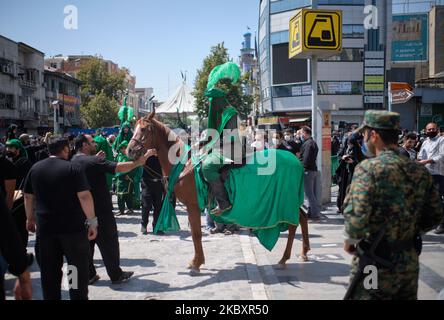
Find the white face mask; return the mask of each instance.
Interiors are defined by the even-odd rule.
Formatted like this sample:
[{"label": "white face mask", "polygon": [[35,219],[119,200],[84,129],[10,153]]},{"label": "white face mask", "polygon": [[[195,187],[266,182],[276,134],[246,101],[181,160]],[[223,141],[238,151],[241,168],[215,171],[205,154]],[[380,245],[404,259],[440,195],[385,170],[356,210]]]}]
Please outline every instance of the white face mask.
[{"label": "white face mask", "polygon": [[287,142],[291,141],[291,136],[286,135],[284,138],[286,142],[287,140]]}]

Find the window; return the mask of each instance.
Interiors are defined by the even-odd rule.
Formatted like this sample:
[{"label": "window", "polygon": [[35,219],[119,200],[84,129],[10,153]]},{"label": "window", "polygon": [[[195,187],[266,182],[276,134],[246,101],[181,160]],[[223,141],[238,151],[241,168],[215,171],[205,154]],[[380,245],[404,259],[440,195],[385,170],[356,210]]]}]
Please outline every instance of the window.
[{"label": "window", "polygon": [[364,34],[365,30],[363,25],[343,25],[343,38],[364,38]]},{"label": "window", "polygon": [[318,84],[318,94],[323,95],[363,95],[363,82],[355,81],[319,81]]},{"label": "window", "polygon": [[0,71],[1,73],[13,75],[13,62],[5,59],[0,59]]},{"label": "window", "polygon": [[364,49],[354,48],[344,48],[340,54],[325,59],[321,59],[318,61],[329,61],[348,62],[362,62],[364,61],[363,57],[364,53]]},{"label": "window", "polygon": [[275,13],[287,11],[304,7],[312,5],[311,4],[311,0],[281,0],[279,1],[273,1],[272,0],[270,9],[271,13]]},{"label": "window", "polygon": [[289,51],[288,46],[288,42],[284,44],[274,45],[272,47],[272,67],[273,85],[284,85],[302,83],[309,83],[309,74],[308,60],[304,59],[289,59],[288,54]]},{"label": "window", "polygon": [[5,110],[3,109],[9,110],[13,110],[14,108],[14,97],[12,94],[8,94],[0,93],[0,110]]}]

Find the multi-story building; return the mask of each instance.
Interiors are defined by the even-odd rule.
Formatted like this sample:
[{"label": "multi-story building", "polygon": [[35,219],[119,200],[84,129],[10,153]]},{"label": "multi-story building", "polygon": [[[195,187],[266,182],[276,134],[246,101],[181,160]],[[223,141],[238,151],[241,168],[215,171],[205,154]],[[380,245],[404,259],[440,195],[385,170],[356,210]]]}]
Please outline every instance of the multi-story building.
[{"label": "multi-story building", "polygon": [[148,115],[152,110],[152,100],[150,100],[153,96],[153,92],[154,92],[153,88],[136,88],[136,94],[138,98],[138,108],[139,109],[135,110],[135,115],[138,117],[142,117]]},{"label": "multi-story building", "polygon": [[36,134],[41,126],[46,125],[40,123],[39,116],[47,114],[47,109],[44,103],[45,97],[45,91],[43,85],[44,53],[21,42],[17,43],[5,37],[0,36],[0,126],[2,133],[12,123],[19,125],[21,130],[32,134]]},{"label": "multi-story building", "polygon": [[[92,59],[97,57],[90,55],[72,55],[65,57],[61,55],[58,55],[44,60],[47,67],[55,68],[58,71],[69,75],[75,78],[78,78],[78,74],[82,67]],[[125,85],[128,96],[128,104],[136,109],[138,101],[135,91],[136,77],[132,76],[127,68],[119,68],[118,64],[115,63],[109,60],[105,60],[99,57],[104,64],[108,73],[113,73],[122,70],[125,72]]]},{"label": "multi-story building", "polygon": [[[50,127],[54,127],[54,117],[56,120],[56,126],[60,127],[60,132],[65,132],[67,129],[81,126],[80,107],[81,102],[80,91],[81,82],[68,74],[60,72],[53,68],[45,67],[44,76],[44,80],[46,96],[46,101],[51,114],[42,121],[46,121]],[[54,109],[56,113],[54,114]]]},{"label": "multi-story building", "polygon": [[[318,8],[339,10],[343,11],[343,31],[342,54],[318,61],[318,103],[332,111],[332,120],[336,128],[345,123],[360,123],[366,108],[383,108],[386,104],[384,80],[385,72],[390,66],[391,39],[388,32],[391,28],[391,0],[260,0],[259,34],[259,56],[261,91],[261,113],[272,117],[266,119],[279,119],[287,125],[309,124],[312,110],[312,77],[309,61],[300,59],[290,60],[288,56],[289,21],[296,13],[298,9],[310,7],[315,3]],[[368,14],[365,10],[367,5],[372,5],[370,13],[374,13],[377,18],[372,20],[374,29],[366,29],[364,23]],[[366,83],[367,79],[378,79],[378,84]],[[364,77],[369,75],[378,77]]]}]

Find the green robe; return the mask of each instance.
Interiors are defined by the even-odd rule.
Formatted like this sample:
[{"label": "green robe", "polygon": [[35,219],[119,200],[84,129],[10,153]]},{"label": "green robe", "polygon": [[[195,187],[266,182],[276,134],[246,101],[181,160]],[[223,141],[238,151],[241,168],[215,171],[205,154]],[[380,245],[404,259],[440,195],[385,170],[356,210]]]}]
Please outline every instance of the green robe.
[{"label": "green robe", "polygon": [[[97,152],[103,151],[106,154],[105,159],[109,161],[114,161],[114,157],[112,149],[106,138],[100,135],[99,135],[94,138],[94,140],[97,145]],[[112,186],[112,182],[113,176],[112,174],[107,174],[106,176],[108,188],[111,190]]]}]

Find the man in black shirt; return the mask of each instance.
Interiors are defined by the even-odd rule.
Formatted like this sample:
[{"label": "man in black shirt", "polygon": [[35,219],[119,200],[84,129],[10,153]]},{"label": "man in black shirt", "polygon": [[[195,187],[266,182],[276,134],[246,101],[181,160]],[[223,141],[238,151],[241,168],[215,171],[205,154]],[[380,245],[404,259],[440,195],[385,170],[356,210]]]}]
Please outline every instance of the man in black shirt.
[{"label": "man in black shirt", "polygon": [[[84,171],[77,165],[67,161],[69,154],[69,146],[67,139],[56,139],[49,144],[48,149],[50,154],[49,158],[35,164],[31,169],[26,179],[24,191],[28,231],[36,232],[39,245],[36,251],[40,265],[43,296],[45,300],[61,300],[61,287],[63,260],[65,255],[72,278],[69,292],[71,300],[88,300],[89,261],[90,251],[88,240],[96,239],[97,233],[97,219],[94,212],[94,205],[88,182]],[[85,215],[87,219],[88,231],[85,227]]]},{"label": "man in black shirt", "polygon": [[120,257],[117,226],[113,211],[112,198],[107,183],[106,174],[113,174],[121,172],[128,172],[144,164],[147,158],[154,154],[154,150],[150,150],[144,157],[135,162],[118,163],[105,160],[103,151],[99,154],[102,156],[96,156],[96,143],[90,135],[79,135],[75,140],[76,155],[73,157],[72,162],[78,165],[85,173],[91,188],[91,192],[94,200],[94,205],[99,224],[98,237],[94,240],[90,242],[91,253],[89,265],[89,283],[92,284],[100,279],[93,264],[94,248],[96,243],[101,253],[107,272],[113,284],[126,282],[133,274],[133,272],[123,272],[120,266]]},{"label": "man in black shirt", "polygon": [[5,198],[7,206],[9,210],[13,207],[14,194],[18,173],[16,168],[12,162],[2,155],[0,155],[0,197]]},{"label": "man in black shirt", "polygon": [[308,202],[308,216],[313,219],[320,219],[321,209],[320,202],[317,195],[321,193],[317,189],[318,170],[316,162],[319,149],[316,143],[312,137],[312,130],[308,127],[302,127],[302,137],[303,143],[301,149],[301,160],[305,170],[304,181],[304,185],[305,197]]}]

